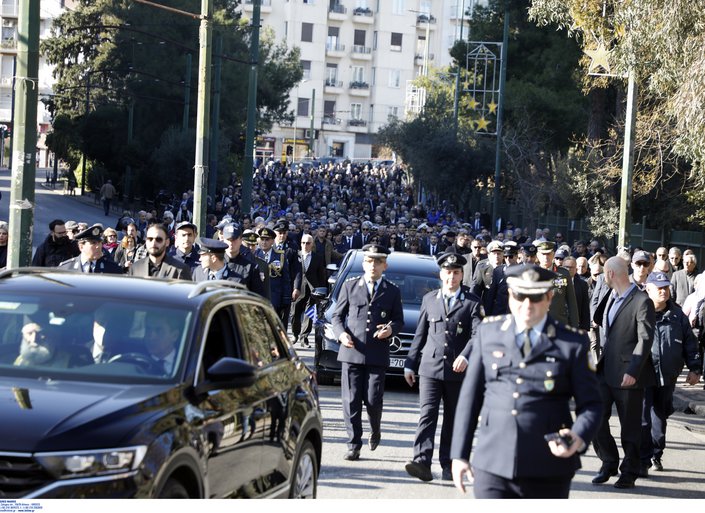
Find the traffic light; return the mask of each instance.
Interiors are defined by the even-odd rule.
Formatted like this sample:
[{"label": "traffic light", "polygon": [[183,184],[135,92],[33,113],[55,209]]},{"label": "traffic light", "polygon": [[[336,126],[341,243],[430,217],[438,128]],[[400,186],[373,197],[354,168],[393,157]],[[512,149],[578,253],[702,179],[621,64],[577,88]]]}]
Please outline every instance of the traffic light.
[{"label": "traffic light", "polygon": [[293,148],[291,145],[287,145],[286,150],[286,155],[288,156],[292,156],[293,154]]}]

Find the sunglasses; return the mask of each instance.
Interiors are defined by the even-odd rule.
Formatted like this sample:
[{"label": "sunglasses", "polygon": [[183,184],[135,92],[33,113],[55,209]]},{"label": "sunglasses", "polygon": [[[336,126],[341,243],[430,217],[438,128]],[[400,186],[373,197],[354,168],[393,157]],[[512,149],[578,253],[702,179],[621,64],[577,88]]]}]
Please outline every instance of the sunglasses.
[{"label": "sunglasses", "polygon": [[164,242],[165,239],[162,237],[149,237],[149,236],[145,238],[148,242],[157,241],[155,242],[160,243]]},{"label": "sunglasses", "polygon": [[528,298],[530,302],[535,303],[541,302],[545,298],[545,294],[525,294],[514,292],[512,290],[512,295],[517,301],[522,302]]},{"label": "sunglasses", "polygon": [[647,267],[651,264],[649,262],[645,262],[641,261],[639,262],[635,262],[634,265],[641,267]]}]

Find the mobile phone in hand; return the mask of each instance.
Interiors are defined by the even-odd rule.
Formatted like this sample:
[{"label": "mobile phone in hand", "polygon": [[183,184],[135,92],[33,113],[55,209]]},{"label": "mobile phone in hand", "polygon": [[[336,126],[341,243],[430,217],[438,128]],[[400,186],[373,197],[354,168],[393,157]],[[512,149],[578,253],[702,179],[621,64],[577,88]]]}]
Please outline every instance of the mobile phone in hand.
[{"label": "mobile phone in hand", "polygon": [[565,448],[568,449],[574,440],[570,434],[565,435],[561,435],[557,432],[551,433],[544,435],[544,439],[548,442],[553,441],[559,445],[561,445]]}]

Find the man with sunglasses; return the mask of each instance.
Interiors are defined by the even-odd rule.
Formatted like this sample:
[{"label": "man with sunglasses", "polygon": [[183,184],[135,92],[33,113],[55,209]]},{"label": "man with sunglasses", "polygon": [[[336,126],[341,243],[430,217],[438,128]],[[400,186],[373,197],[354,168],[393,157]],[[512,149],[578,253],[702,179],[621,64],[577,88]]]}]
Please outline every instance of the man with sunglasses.
[{"label": "man with sunglasses", "polygon": [[632,273],[630,277],[630,281],[635,284],[639,290],[644,291],[647,279],[652,269],[652,261],[649,253],[640,249],[633,254],[631,263]]},{"label": "man with sunglasses", "polygon": [[297,271],[295,275],[292,294],[294,305],[291,328],[294,339],[300,342],[302,346],[309,347],[308,337],[312,328],[312,319],[304,313],[316,303],[312,295],[314,289],[327,286],[326,268],[323,256],[315,252],[314,240],[311,234],[303,234],[301,241],[301,249],[297,257]]},{"label": "man with sunglasses", "polygon": [[[465,492],[464,479],[474,480],[475,498],[568,498],[572,477],[581,466],[578,454],[585,451],[599,426],[602,405],[594,370],[589,360],[587,334],[553,319],[549,313],[557,276],[555,272],[533,265],[517,265],[507,269],[510,315],[484,318],[473,338],[473,347],[458,401],[451,449],[453,481],[458,489]],[[479,431],[471,468],[469,464],[475,431]],[[571,413],[570,399],[575,399],[575,421]]]},{"label": "man with sunglasses", "polygon": [[153,224],[148,228],[145,240],[145,245],[148,256],[135,261],[129,270],[129,275],[143,277],[184,279],[182,280],[192,281],[191,269],[187,265],[173,257],[167,255],[167,250],[170,244],[167,227],[161,224]]},{"label": "man with sunglasses", "polygon": [[543,241],[536,244],[538,262],[539,266],[557,274],[555,287],[550,310],[551,316],[563,323],[575,327],[579,327],[579,322],[577,302],[575,294],[574,285],[569,273],[566,269],[557,266],[554,260],[556,249],[555,243],[550,241]]}]

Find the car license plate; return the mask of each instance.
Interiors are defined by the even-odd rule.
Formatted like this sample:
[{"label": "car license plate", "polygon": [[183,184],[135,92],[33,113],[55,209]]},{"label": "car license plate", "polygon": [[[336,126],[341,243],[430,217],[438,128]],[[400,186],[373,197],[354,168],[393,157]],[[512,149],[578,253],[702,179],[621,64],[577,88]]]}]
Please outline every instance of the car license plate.
[{"label": "car license plate", "polygon": [[390,358],[390,362],[389,366],[391,367],[398,368],[403,368],[405,363],[405,359],[399,358]]}]

